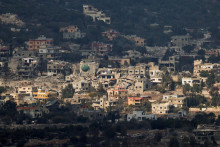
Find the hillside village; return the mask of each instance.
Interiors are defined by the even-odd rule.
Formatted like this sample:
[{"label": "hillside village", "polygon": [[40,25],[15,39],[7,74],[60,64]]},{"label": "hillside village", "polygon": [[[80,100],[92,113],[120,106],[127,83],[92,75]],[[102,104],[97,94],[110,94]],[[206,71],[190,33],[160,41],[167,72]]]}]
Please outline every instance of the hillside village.
[{"label": "hillside village", "polygon": [[[171,36],[171,40],[164,46],[148,46],[148,40],[135,34],[125,34],[113,28],[107,29],[101,33],[101,39],[89,43],[85,43],[78,41],[85,39],[88,35],[81,27],[74,24],[69,24],[58,28],[57,36],[61,36],[61,41],[57,43],[54,39],[43,34],[25,41],[21,46],[17,46],[5,43],[0,37],[0,68],[1,72],[0,85],[1,98],[0,101],[0,124],[1,128],[24,128],[28,126],[33,129],[39,127],[45,128],[57,124],[56,128],[61,128],[67,125],[77,124],[81,123],[86,126],[96,121],[100,123],[104,122],[112,125],[126,122],[133,124],[132,129],[128,129],[126,134],[115,135],[121,143],[124,136],[132,138],[126,142],[133,145],[138,142],[143,146],[149,139],[156,138],[159,132],[159,140],[150,144],[160,145],[179,142],[181,144],[187,136],[192,136],[195,144],[199,145],[212,144],[220,144],[220,140],[217,136],[220,131],[219,127],[220,101],[220,45],[216,48],[206,48],[206,45],[213,42],[211,32],[205,28],[200,28],[201,38],[196,39],[192,37],[192,29],[185,28],[186,34],[176,35]],[[111,19],[103,10],[99,10],[91,5],[82,5],[83,15],[90,18],[95,22],[104,23],[104,25],[108,25],[112,23]],[[29,30],[25,28],[25,23],[15,14],[8,13],[0,15],[1,23],[16,25],[10,29],[13,32],[25,30],[27,33]],[[168,130],[176,125],[169,127],[159,126],[167,120],[180,121],[184,127],[178,127],[178,132]],[[173,26],[164,26],[164,33],[168,34],[172,32]],[[122,44],[123,48],[117,48],[116,40],[122,40]],[[147,121],[151,121],[151,128],[140,124]],[[182,129],[190,126],[190,121],[193,124],[191,130]],[[186,145],[192,143],[191,137],[187,139]],[[17,114],[19,118],[9,114],[11,113]],[[59,139],[61,145],[63,146],[62,139]],[[152,27],[157,27],[157,24],[152,24]],[[140,125],[140,128],[134,127],[136,125]],[[13,106],[17,110],[11,110]],[[139,142],[143,140],[143,145]],[[68,143],[73,140],[67,140]],[[38,144],[32,144],[33,147]],[[172,137],[176,135],[176,139]]]}]

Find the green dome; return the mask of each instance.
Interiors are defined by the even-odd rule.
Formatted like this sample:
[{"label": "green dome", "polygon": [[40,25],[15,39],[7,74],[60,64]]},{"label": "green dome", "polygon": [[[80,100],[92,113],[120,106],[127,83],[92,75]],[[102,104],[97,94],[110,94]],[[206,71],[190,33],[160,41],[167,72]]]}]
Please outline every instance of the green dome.
[{"label": "green dome", "polygon": [[89,70],[89,66],[87,64],[83,64],[81,67],[81,70],[85,72],[87,72]]}]

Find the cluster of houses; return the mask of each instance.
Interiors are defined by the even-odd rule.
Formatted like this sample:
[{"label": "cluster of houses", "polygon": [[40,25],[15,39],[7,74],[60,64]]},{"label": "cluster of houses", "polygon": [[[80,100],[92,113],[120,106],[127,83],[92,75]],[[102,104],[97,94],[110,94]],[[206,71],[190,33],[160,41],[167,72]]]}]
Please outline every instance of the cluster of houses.
[{"label": "cluster of houses", "polygon": [[[215,71],[217,77],[215,86],[219,88],[220,76],[220,63],[207,63],[209,62],[194,59],[193,72],[186,76],[186,70],[177,74],[177,68],[180,57],[193,57],[197,56],[197,51],[201,49],[205,50],[205,58],[207,59],[211,56],[220,54],[220,49],[207,50],[202,48],[202,44],[209,41],[210,35],[208,32],[204,33],[204,38],[197,40],[192,40],[190,34],[184,35],[172,36],[168,46],[158,47],[150,47],[146,45],[146,39],[133,35],[121,35],[125,38],[133,42],[136,46],[146,48],[146,53],[144,54],[134,49],[125,51],[122,56],[112,56],[111,53],[114,47],[110,42],[120,36],[120,33],[113,29],[108,29],[100,35],[107,38],[109,42],[92,41],[85,50],[80,44],[75,44],[71,42],[66,42],[67,47],[55,45],[53,38],[48,38],[42,35],[35,39],[31,39],[25,43],[27,47],[19,47],[12,49],[8,46],[0,45],[0,64],[1,70],[5,73],[3,77],[0,81],[0,86],[7,87],[8,91],[2,94],[1,104],[8,100],[12,100],[16,102],[19,110],[29,111],[33,117],[39,117],[43,115],[38,111],[46,111],[43,106],[48,102],[53,105],[54,99],[60,99],[65,103],[69,103],[73,105],[81,105],[83,109],[87,108],[89,113],[104,113],[114,110],[119,110],[123,114],[127,114],[127,120],[136,119],[140,120],[147,119],[155,119],[163,115],[168,115],[173,112],[172,108],[177,108],[182,111],[176,112],[179,117],[186,114],[181,110],[185,103],[186,96],[183,93],[183,86],[187,84],[192,87],[196,84],[199,85],[203,82],[206,82],[207,78],[200,75],[201,71],[206,71],[208,72]],[[79,28],[74,25],[59,28],[65,41],[79,39],[85,37],[86,33],[81,32]],[[108,24],[112,23],[109,17],[102,12],[90,5],[83,5],[83,13],[87,16],[93,17],[93,21],[100,20]],[[167,92],[162,94],[155,87],[163,85],[164,81],[163,77],[165,73],[164,68],[170,73],[171,78],[175,83],[180,82],[181,86],[177,87],[175,91],[171,91],[165,87]],[[73,53],[80,52],[83,59],[75,63],[66,62],[61,60],[62,53]],[[76,93],[71,97],[62,97],[62,91],[70,84]],[[188,45],[195,45],[194,51],[190,54],[184,52],[183,47]],[[147,62],[144,63],[138,62],[140,58],[157,58],[157,61]],[[166,59],[161,58],[168,50],[174,50],[175,54],[170,56]],[[210,97],[208,87],[202,91],[203,96]],[[150,111],[147,112],[141,108],[146,107],[146,104],[150,104]],[[103,67],[99,66],[107,59],[108,65]],[[167,26],[165,30],[171,32],[172,27]],[[125,109],[130,107],[132,111]],[[29,105],[27,108],[22,105]],[[80,111],[81,114],[86,111]],[[118,65],[113,67],[112,64]],[[132,64],[135,60],[136,64]],[[87,107],[84,107],[85,103]]]}]

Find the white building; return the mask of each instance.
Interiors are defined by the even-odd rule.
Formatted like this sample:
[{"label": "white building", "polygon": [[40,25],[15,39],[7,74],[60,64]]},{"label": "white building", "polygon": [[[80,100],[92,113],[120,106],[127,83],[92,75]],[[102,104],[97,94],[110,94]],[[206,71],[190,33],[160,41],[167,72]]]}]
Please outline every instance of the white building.
[{"label": "white building", "polygon": [[182,85],[190,84],[188,85],[193,86],[195,84],[200,84],[202,80],[198,78],[187,77],[183,77],[182,80]]},{"label": "white building", "polygon": [[151,62],[149,64],[148,62],[149,70],[149,74],[151,82],[157,84],[157,83],[161,83],[162,81],[162,77],[161,74],[162,76],[162,72],[163,71],[159,70],[159,66],[153,64],[155,63]]},{"label": "white building", "polygon": [[103,14],[103,12],[98,10],[98,9],[91,5],[83,5],[83,13],[88,16],[92,17],[93,21],[100,20],[98,21],[103,21],[104,23],[109,24],[111,23],[111,18],[106,16],[104,12]]},{"label": "white building", "polygon": [[130,121],[131,119],[135,119],[139,121],[145,120],[148,119],[152,120],[156,120],[157,118],[155,114],[146,114],[142,111],[133,111],[133,113],[132,114],[128,114],[127,117],[127,121]]},{"label": "white building", "polygon": [[170,106],[178,107],[182,107],[184,102],[185,97],[183,95],[179,95],[175,93],[176,94],[163,95],[163,97],[162,101],[164,102],[168,102]]}]

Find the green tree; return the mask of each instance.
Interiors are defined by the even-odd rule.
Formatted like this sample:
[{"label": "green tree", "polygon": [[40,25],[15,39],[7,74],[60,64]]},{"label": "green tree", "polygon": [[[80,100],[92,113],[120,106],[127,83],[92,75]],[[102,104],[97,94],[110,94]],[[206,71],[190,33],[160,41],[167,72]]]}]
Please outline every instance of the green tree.
[{"label": "green tree", "polygon": [[191,89],[192,93],[196,93],[194,92],[198,93],[201,93],[202,91],[202,86],[200,85],[194,84],[192,88]]},{"label": "green tree", "polygon": [[204,56],[205,54],[205,50],[202,49],[198,51],[197,54],[201,56]]},{"label": "green tree", "polygon": [[215,97],[213,96],[219,96],[219,88],[217,87],[212,87],[209,92],[211,96]]},{"label": "green tree", "polygon": [[209,72],[207,71],[202,70],[200,73],[200,76],[203,77],[208,77],[209,76]]},{"label": "green tree", "polygon": [[179,147],[179,142],[177,138],[176,137],[172,137],[174,138],[171,138],[169,143],[169,147]]},{"label": "green tree", "polygon": [[211,88],[216,81],[215,80],[216,78],[214,72],[211,72],[208,77],[206,81],[207,87],[210,88]]},{"label": "green tree", "polygon": [[186,46],[185,46],[181,49],[183,49],[185,53],[190,53],[194,50],[195,46],[196,45],[188,45]]},{"label": "green tree", "polygon": [[75,90],[72,85],[73,84],[68,84],[62,91],[62,98],[72,98],[75,92]]},{"label": "green tree", "polygon": [[201,104],[207,103],[205,102],[207,101],[205,97],[200,95],[193,95],[191,96],[186,98],[185,101],[187,107],[195,107],[200,105]]},{"label": "green tree", "polygon": [[156,142],[160,142],[162,138],[162,135],[159,131],[155,133],[154,139]]},{"label": "green tree", "polygon": [[2,86],[0,86],[0,94],[6,91],[6,88]]},{"label": "green tree", "polygon": [[151,105],[152,104],[148,101],[145,105],[148,112],[151,112],[151,107],[152,109]]},{"label": "green tree", "polygon": [[217,96],[213,96],[212,99],[212,105],[215,106],[220,106],[220,95],[215,95]]},{"label": "green tree", "polygon": [[185,84],[183,87],[183,92],[186,96],[187,94],[191,89],[191,86],[189,84]]},{"label": "green tree", "polygon": [[193,121],[195,127],[196,126],[199,124],[213,124],[215,121],[215,114],[213,113],[205,114],[207,113],[199,113],[193,118],[192,123]]},{"label": "green tree", "polygon": [[162,74],[162,86],[169,89],[170,90],[174,90],[175,88],[175,83],[174,83],[170,74],[167,70],[164,71],[166,72]]}]

